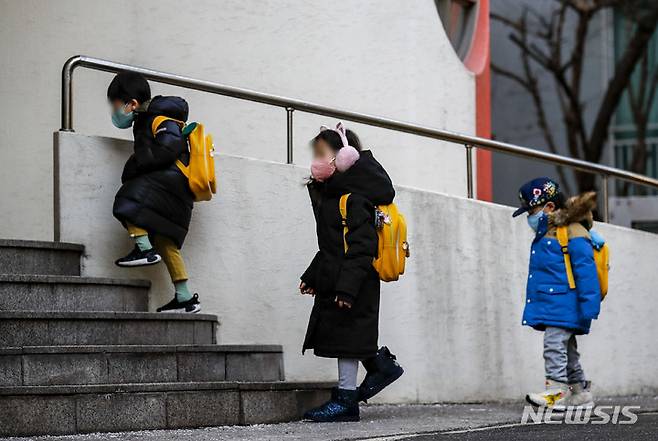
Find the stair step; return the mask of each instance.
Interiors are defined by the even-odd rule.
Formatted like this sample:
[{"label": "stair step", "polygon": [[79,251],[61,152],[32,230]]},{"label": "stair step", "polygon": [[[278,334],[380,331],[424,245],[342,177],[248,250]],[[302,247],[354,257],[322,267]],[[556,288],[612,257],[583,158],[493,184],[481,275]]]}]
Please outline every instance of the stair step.
[{"label": "stair step", "polygon": [[80,276],[80,258],[84,250],[84,246],[76,244],[53,242],[32,241],[0,239],[0,273],[9,274],[35,274]]},{"label": "stair step", "polygon": [[0,387],[0,436],[27,436],[165,429],[195,428],[209,426],[255,424],[284,422],[300,419],[304,411],[328,400],[333,383],[304,383],[282,382],[257,383],[215,382],[192,383],[114,384],[86,386],[40,386]]},{"label": "stair step", "polygon": [[148,297],[150,282],[145,280],[79,277],[78,276],[30,275],[14,275],[0,274],[0,311],[148,311]]},{"label": "stair step", "polygon": [[165,345],[210,344],[216,343],[217,316],[205,314],[126,312],[62,312],[0,311],[0,347],[94,345]]},{"label": "stair step", "polygon": [[151,345],[145,346],[115,345],[111,346],[56,346],[9,348],[0,349],[0,386],[27,386],[80,385],[114,383],[145,383],[227,381],[284,381],[282,346],[276,345]]}]

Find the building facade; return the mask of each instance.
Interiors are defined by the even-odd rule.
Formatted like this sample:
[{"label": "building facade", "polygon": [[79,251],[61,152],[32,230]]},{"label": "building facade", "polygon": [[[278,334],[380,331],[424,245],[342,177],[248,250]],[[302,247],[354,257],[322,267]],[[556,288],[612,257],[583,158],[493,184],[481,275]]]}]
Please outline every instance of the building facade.
[{"label": "building facade", "polygon": [[[0,163],[14,165],[0,176],[4,208],[0,217],[0,230],[5,237],[47,239],[52,237],[51,216],[42,214],[44,209],[52,213],[52,132],[59,128],[60,74],[63,63],[72,55],[83,54],[321,104],[469,134],[487,134],[476,111],[480,100],[488,43],[488,27],[474,33],[475,20],[487,21],[487,11],[472,2],[417,0],[412,2],[384,1],[342,1],[321,4],[296,0],[272,1],[200,0],[194,9],[180,8],[177,1],[139,1],[63,0],[59,2],[0,0],[0,54],[3,60],[1,94],[6,105],[1,107],[0,137],[13,141],[0,149]],[[153,94],[181,94],[190,102],[192,120],[203,121],[214,134],[219,152],[281,162],[286,158],[285,112],[278,109],[153,83]],[[463,147],[398,133],[349,124],[390,171],[396,183],[458,195],[466,195],[466,165]],[[126,138],[131,134],[112,127],[105,92],[112,75],[79,70],[74,81],[74,120],[76,132]],[[308,142],[322,125],[336,123],[328,119],[299,114],[295,120],[295,164],[309,164]],[[464,4],[463,21],[450,28],[462,36],[460,43],[446,33],[440,17]]]},{"label": "building facade", "polygon": [[[586,44],[581,100],[584,104],[583,117],[587,130],[591,129],[596,112],[618,60],[622,55],[633,29],[622,11],[608,9],[599,13],[591,23]],[[531,96],[523,87],[506,77],[494,75],[492,81],[492,97],[493,135],[497,139],[548,151],[547,143],[537,122],[537,116]],[[628,90],[622,98],[610,128],[609,140],[602,157],[602,163],[624,169],[631,169],[633,154],[641,137],[647,144],[646,168],[638,172],[653,177],[657,176],[656,136],[658,124],[658,106],[654,99],[647,110],[646,133],[639,132]],[[611,201],[611,223],[658,232],[658,202],[648,190],[625,186],[622,182],[610,183]],[[514,204],[520,183],[539,175],[558,177],[554,166],[501,155],[494,158],[494,201],[507,204]],[[557,145],[559,154],[570,156],[566,143],[563,118],[553,78],[541,69],[535,69],[546,111],[546,119]],[[510,28],[495,19],[492,23],[492,58],[494,63],[512,71],[521,72],[522,66],[518,48],[509,40]],[[492,4],[492,13],[516,20],[525,8],[547,18],[556,8],[554,1],[520,1],[501,0]],[[631,89],[636,95],[642,93],[646,104],[655,89],[657,49],[658,36],[654,36],[649,48],[646,67],[648,78],[643,87],[641,77],[642,65],[637,68],[631,83]],[[565,21],[566,35],[573,35],[576,24],[572,16]],[[567,186],[575,188],[571,172],[566,168]],[[569,50],[571,41],[565,41],[564,48]]]}]

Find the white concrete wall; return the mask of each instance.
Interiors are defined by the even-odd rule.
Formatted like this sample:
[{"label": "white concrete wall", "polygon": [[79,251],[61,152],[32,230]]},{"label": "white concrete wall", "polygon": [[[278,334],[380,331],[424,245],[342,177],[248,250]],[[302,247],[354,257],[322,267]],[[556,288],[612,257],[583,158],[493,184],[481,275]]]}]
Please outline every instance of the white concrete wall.
[{"label": "white concrete wall", "polygon": [[[474,79],[457,58],[446,36],[432,0],[338,0],[327,2],[296,0],[195,0],[192,7],[177,0],[0,0],[0,145],[0,203],[0,237],[52,239],[49,213],[52,208],[52,175],[51,132],[59,127],[61,66],[67,58],[80,53],[318,103],[468,133],[474,133]],[[225,153],[285,162],[285,112],[280,109],[154,84],[154,94],[183,94],[191,104],[191,118],[204,121],[216,137],[219,149]],[[376,146],[380,157],[398,183],[456,194],[465,194],[465,164],[463,148],[382,130],[353,126],[369,146]],[[129,131],[118,131],[111,126],[105,95],[111,74],[80,70],[75,73],[75,128],[79,133],[129,137]],[[295,118],[296,162],[302,166],[308,163],[307,141],[326,120],[298,113]]]},{"label": "white concrete wall", "polygon": [[[378,399],[391,402],[420,402],[518,399],[529,389],[543,388],[542,334],[520,325],[531,235],[524,219],[512,219],[510,208],[437,193],[399,187],[396,200],[408,219],[412,252],[407,274],[398,282],[383,286],[380,343],[388,345],[406,369],[406,374]],[[219,341],[223,343],[283,343],[288,380],[335,380],[335,362],[300,353],[312,299],[298,295],[298,279],[316,250],[313,218],[303,182],[305,168],[223,155],[218,156],[219,192],[215,200],[195,206],[190,236],[183,250],[189,263],[192,288],[200,292],[204,310],[220,317]],[[601,317],[592,327],[592,334],[579,340],[584,366],[599,393],[626,394],[657,390],[658,329],[655,263],[658,259],[658,236],[618,227],[599,225],[613,250],[610,294],[603,305]],[[147,277],[154,281],[152,306],[167,301],[172,294],[164,266],[142,270],[120,270],[111,263],[132,246],[120,224],[112,218],[111,209],[121,168],[130,150],[130,143],[113,139],[60,133],[62,240],[87,244],[84,274]]]}]

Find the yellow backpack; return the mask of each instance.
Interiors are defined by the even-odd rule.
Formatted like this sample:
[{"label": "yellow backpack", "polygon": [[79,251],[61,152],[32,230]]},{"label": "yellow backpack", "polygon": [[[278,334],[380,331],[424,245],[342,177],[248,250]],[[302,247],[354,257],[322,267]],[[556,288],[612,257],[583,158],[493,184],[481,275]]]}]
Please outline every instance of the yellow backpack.
[{"label": "yellow backpack", "polygon": [[204,127],[202,124],[193,122],[186,125],[184,122],[163,116],[156,116],[153,121],[151,127],[154,138],[160,125],[165,121],[170,120],[175,122],[181,127],[183,135],[187,138],[190,156],[189,165],[185,166],[180,160],[176,160],[176,165],[187,178],[190,189],[195,197],[195,201],[209,201],[216,192],[216,183],[214,157],[215,150],[211,134],[205,134]]},{"label": "yellow backpack", "polygon": [[[593,251],[601,293],[601,299],[603,300],[606,296],[608,292],[609,258],[609,248],[607,244],[603,244],[600,248],[596,247],[593,247]],[[557,228],[557,237],[563,253],[566,270],[570,289],[575,289],[576,286],[570,259],[568,252],[568,245],[569,239],[567,226],[561,226]]]},{"label": "yellow backpack", "polygon": [[[381,280],[387,282],[399,280],[400,275],[404,274],[406,260],[410,255],[410,249],[407,240],[407,229],[404,216],[399,212],[395,203],[387,205],[382,205],[375,207],[378,224],[377,232],[378,236],[378,253],[373,262],[374,267],[378,273]],[[340,199],[339,204],[339,208],[342,219],[345,253],[348,249],[346,237],[348,232],[347,219],[347,202],[350,194],[345,194]]]}]

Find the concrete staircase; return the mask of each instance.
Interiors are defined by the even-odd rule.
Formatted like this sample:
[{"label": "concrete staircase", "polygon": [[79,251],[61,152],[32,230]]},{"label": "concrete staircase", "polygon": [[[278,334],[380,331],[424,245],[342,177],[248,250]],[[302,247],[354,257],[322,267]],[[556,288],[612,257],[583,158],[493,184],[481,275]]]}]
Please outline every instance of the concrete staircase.
[{"label": "concrete staircase", "polygon": [[284,381],[282,347],[274,345],[216,345],[217,316],[203,314],[160,314],[148,312],[149,281],[81,277],[80,259],[85,247],[75,244],[0,240],[0,436],[25,436],[193,427],[281,422],[298,419],[305,410],[328,399],[331,383],[292,383]]}]

